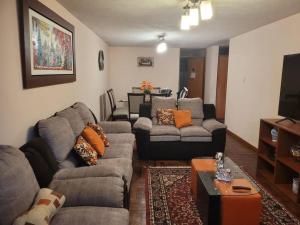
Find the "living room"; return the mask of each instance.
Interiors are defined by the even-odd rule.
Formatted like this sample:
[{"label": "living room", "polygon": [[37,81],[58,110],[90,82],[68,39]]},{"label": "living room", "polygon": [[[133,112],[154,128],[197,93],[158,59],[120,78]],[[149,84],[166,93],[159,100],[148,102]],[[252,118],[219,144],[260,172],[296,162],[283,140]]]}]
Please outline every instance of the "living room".
[{"label": "living room", "polygon": [[[41,80],[33,85],[27,75],[26,68],[31,68],[26,53],[30,47],[26,40],[30,26],[24,26],[28,21],[24,19],[24,5],[35,7],[34,0],[13,1],[9,0],[2,0],[0,4],[1,50],[0,59],[1,63],[0,102],[2,103],[0,120],[1,126],[0,144],[13,146],[17,149],[36,138],[36,130],[55,129],[45,121],[58,112],[63,117],[65,108],[77,109],[81,112],[86,112],[94,123],[99,122],[111,143],[103,160],[117,168],[108,180],[95,176],[100,181],[92,191],[96,200],[91,203],[85,199],[75,207],[79,211],[69,212],[72,216],[83,214],[82,207],[92,207],[91,215],[99,216],[100,222],[78,218],[78,223],[99,224],[219,224],[210,222],[207,215],[202,218],[198,211],[198,203],[189,186],[193,181],[190,172],[195,151],[199,148],[225,150],[225,155],[232,160],[225,160],[225,165],[233,170],[232,162],[242,168],[241,172],[249,175],[252,179],[250,183],[257,190],[252,197],[260,194],[261,201],[259,206],[250,211],[261,208],[258,215],[260,224],[300,224],[299,188],[300,162],[292,162],[290,167],[283,165],[277,157],[270,163],[268,158],[262,162],[257,162],[259,151],[275,147],[279,153],[285,145],[294,146],[299,140],[299,134],[284,126],[290,126],[297,130],[297,126],[288,120],[278,124],[269,121],[261,122],[261,119],[271,118],[279,120],[281,116],[294,117],[278,113],[284,68],[284,57],[300,53],[299,35],[300,15],[300,4],[298,0],[280,1],[230,1],[218,0],[210,1],[214,13],[210,20],[200,20],[199,25],[186,30],[181,30],[180,21],[185,14],[187,2],[193,7],[194,1],[103,1],[39,0],[47,9],[50,15],[56,14],[74,28],[73,45],[73,75],[75,80],[48,85],[53,81],[42,81],[46,77],[30,75]],[[171,103],[170,108],[177,108],[182,104],[175,94],[185,86],[181,81],[182,53],[199,51],[197,57],[203,59],[202,96],[191,96],[192,90],[186,99],[201,97],[203,102],[196,101],[190,104],[200,104],[203,108],[199,119],[207,131],[214,132],[212,125],[204,122],[213,118],[210,113],[209,104],[216,104],[218,62],[222,47],[228,48],[228,68],[224,114],[214,126],[225,131],[224,135],[216,132],[208,139],[213,143],[214,136],[219,137],[216,144],[199,143],[187,145],[183,142],[171,140],[159,145],[146,137],[138,129],[150,127],[148,131],[156,125],[146,119],[132,128],[125,121],[110,121],[111,111],[107,90],[113,89],[117,107],[126,106],[127,96],[132,87],[139,87],[142,81],[149,81],[154,86],[171,89],[174,102],[162,103],[163,107]],[[91,184],[93,176],[82,177],[63,183],[63,174],[52,174],[49,187],[55,190],[67,190],[64,194],[67,201],[48,224],[71,224],[63,215],[77,199],[73,195],[69,199],[71,185],[83,188],[85,182]],[[11,212],[13,205],[9,205],[3,196],[10,192],[4,188],[4,182],[12,191],[14,182],[21,184],[27,179],[0,180],[0,216],[11,214],[10,219],[0,219],[0,224],[12,224],[17,217],[22,217],[23,212],[17,211]],[[185,197],[179,200],[173,196],[182,191],[171,178],[172,176],[182,182],[178,177],[184,177]],[[120,220],[112,221],[100,218],[98,208],[103,208],[105,213],[111,213],[117,208],[114,216],[121,215]],[[100,182],[113,184],[124,191],[123,196],[112,188],[108,188],[100,195],[95,188],[102,187]],[[277,131],[278,143],[261,144],[264,134],[271,136],[273,128]],[[274,181],[256,173],[257,163],[258,169],[266,168],[274,171]],[[154,196],[154,193],[177,189],[176,193],[166,193],[176,200],[157,201],[164,195]],[[155,179],[156,175],[162,179],[170,179],[163,190],[148,183],[161,182]],[[159,159],[163,150],[168,148],[173,151],[176,159],[166,160],[166,155]],[[158,53],[156,48],[163,38],[168,47],[165,53]],[[137,66],[138,57],[144,57],[150,60],[151,66]],[[37,180],[32,182],[37,193],[41,183],[35,167],[33,171]],[[247,219],[247,214],[241,223],[230,219],[228,224],[258,224]],[[186,214],[175,207],[180,206],[180,200],[189,208],[193,209]],[[1,174],[5,174],[6,168],[5,155],[0,155],[1,167]],[[181,150],[186,148],[193,157],[183,158]],[[86,111],[78,102],[82,102],[92,111],[93,115]],[[292,192],[293,179],[298,180],[296,191]],[[187,73],[188,79],[193,81],[194,71]],[[107,123],[122,123],[121,127],[116,128]],[[79,184],[71,183],[84,178],[88,179]],[[22,157],[17,161],[28,168]],[[160,203],[166,203],[168,208],[159,208]],[[148,147],[154,154],[148,159]],[[32,207],[34,196],[26,206]],[[28,224],[42,224],[37,222],[27,221]],[[34,8],[34,13],[40,13],[39,8]],[[183,222],[174,213],[187,220]],[[186,169],[176,171],[173,167]],[[122,155],[122,160],[117,157],[117,153]],[[102,67],[99,59],[103,56]],[[237,206],[232,206],[232,210],[237,210]],[[62,131],[57,138],[64,136]],[[189,217],[193,218],[192,222],[187,221]],[[171,170],[175,173],[168,177]],[[194,3],[201,5],[201,0]],[[30,143],[31,149],[36,145]],[[277,211],[269,205],[276,206]],[[265,133],[261,131],[266,126]],[[115,197],[110,199],[110,194]]]}]

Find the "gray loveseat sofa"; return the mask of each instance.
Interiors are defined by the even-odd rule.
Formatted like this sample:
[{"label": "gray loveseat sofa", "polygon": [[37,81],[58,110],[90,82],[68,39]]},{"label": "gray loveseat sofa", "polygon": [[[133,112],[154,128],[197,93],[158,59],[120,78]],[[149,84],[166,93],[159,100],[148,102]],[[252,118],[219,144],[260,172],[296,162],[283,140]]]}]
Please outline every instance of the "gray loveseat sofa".
[{"label": "gray loveseat sofa", "polygon": [[[49,224],[52,225],[81,225],[85,224],[92,225],[129,225],[129,213],[127,209],[122,208],[122,193],[123,186],[122,181],[117,177],[85,177],[87,178],[65,179],[53,179],[49,188],[64,194],[66,198],[65,204],[52,219]],[[40,189],[34,173],[23,153],[19,150],[9,146],[0,146],[0,225],[12,225],[15,219],[25,213],[30,209],[34,202],[36,196]]]},{"label": "gray loveseat sofa", "polygon": [[[152,105],[141,105],[140,112],[141,116],[134,125],[134,131],[136,136],[137,148],[139,157],[143,159],[188,160],[195,157],[206,156],[214,156],[218,152],[224,152],[226,139],[226,126],[215,119],[215,109],[214,105],[204,105],[201,98],[184,98],[177,101],[175,98],[155,97],[152,101]],[[179,129],[172,125],[159,125],[157,121],[157,109],[169,109],[190,110],[192,114],[192,126],[184,127]]]}]

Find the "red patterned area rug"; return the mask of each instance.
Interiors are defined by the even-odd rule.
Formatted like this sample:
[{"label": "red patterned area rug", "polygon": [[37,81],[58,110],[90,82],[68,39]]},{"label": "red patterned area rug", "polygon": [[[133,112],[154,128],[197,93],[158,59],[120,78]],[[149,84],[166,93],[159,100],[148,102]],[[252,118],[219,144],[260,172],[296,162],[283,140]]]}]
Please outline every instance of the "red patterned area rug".
[{"label": "red patterned area rug", "polygon": [[[190,167],[147,167],[146,170],[145,183],[147,215],[146,217],[147,221],[147,225],[202,225],[202,223],[195,203],[192,197],[190,188],[191,180],[191,171]],[[261,225],[300,225],[300,221],[290,214],[274,197],[261,187],[261,185],[257,184],[261,189],[262,200],[263,208],[262,212]]]}]

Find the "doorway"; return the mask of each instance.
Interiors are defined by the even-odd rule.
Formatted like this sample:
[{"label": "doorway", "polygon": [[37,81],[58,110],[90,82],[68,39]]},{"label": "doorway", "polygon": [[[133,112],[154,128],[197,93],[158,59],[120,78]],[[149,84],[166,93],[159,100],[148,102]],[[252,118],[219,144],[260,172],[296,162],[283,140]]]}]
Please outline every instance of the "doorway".
[{"label": "doorway", "polygon": [[188,98],[199,97],[203,99],[204,99],[204,84],[205,80],[204,76],[205,72],[205,49],[181,49],[180,52],[180,70],[179,89],[180,91],[183,87],[187,87],[189,91],[188,92]]}]

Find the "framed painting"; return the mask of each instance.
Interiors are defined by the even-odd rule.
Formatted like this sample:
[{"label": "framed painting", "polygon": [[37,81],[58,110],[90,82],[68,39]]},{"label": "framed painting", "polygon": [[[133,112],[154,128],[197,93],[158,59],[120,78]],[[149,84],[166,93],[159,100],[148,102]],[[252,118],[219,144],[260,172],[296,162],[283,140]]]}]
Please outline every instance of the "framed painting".
[{"label": "framed painting", "polygon": [[137,59],[137,63],[139,67],[153,67],[154,65],[154,57],[138,57]]},{"label": "framed painting", "polygon": [[23,88],[31,88],[58,84],[72,82],[76,81],[75,53],[74,40],[75,35],[74,26],[52,11],[37,0],[21,0],[21,6],[20,25],[22,58],[23,74]]}]

